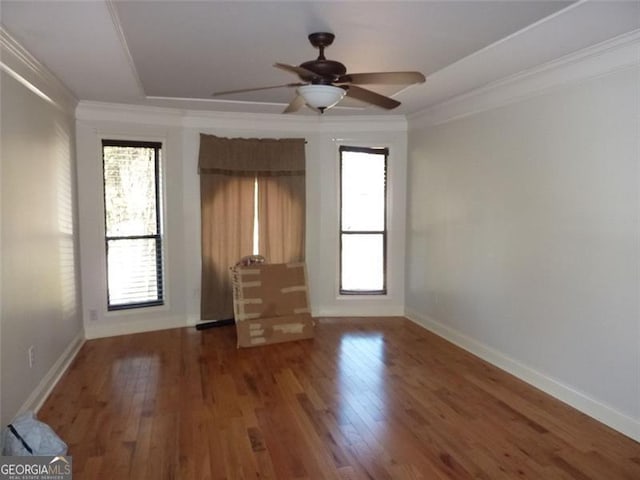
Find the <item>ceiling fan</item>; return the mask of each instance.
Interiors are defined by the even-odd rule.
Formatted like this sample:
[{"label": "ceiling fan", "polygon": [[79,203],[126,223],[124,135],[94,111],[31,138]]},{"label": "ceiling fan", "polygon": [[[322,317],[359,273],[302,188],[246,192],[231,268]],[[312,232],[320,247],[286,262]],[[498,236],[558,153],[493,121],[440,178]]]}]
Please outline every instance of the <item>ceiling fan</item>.
[{"label": "ceiling fan", "polygon": [[275,67],[297,75],[301,82],[263,87],[216,92],[214,96],[286,87],[296,87],[296,96],[282,113],[291,113],[297,111],[305,104],[321,113],[338,103],[345,95],[364,102],[386,109],[393,109],[400,105],[399,101],[358,86],[371,84],[384,85],[408,85],[425,82],[425,76],[421,73],[412,71],[394,72],[348,73],[345,65],[339,62],[326,59],[324,49],[332,44],[335,37],[333,33],[323,32],[309,34],[308,38],[312,46],[319,49],[319,55],[317,59],[304,62],[298,66],[279,63],[274,64]]}]

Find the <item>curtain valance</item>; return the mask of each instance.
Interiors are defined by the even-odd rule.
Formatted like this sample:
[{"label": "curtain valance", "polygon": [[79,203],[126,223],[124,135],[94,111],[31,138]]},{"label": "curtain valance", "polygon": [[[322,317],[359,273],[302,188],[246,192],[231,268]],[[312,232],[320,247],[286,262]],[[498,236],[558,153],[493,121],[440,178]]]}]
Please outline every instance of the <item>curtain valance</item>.
[{"label": "curtain valance", "polygon": [[305,169],[305,139],[292,138],[288,139],[225,138],[211,135],[201,134],[198,170],[199,174],[218,174],[234,176],[287,176],[304,175]]}]

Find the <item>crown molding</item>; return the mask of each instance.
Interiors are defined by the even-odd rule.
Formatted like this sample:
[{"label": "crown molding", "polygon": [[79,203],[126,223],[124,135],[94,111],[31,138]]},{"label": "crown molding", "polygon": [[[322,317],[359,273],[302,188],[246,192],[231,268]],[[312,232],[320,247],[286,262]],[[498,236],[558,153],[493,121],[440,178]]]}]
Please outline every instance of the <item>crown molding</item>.
[{"label": "crown molding", "polygon": [[122,104],[91,101],[83,101],[79,102],[75,112],[76,120],[85,121],[95,121],[140,124],[152,126],[180,126],[184,115],[185,111],[177,109],[129,104]]},{"label": "crown molding", "polygon": [[363,115],[336,116],[324,115],[294,115],[251,113],[200,111],[188,111],[183,122],[184,126],[190,128],[230,128],[236,130],[280,131],[284,130],[303,133],[314,132],[333,132],[345,130],[352,132],[391,131],[406,131],[407,127],[406,117],[399,115],[391,115],[385,116]]},{"label": "crown molding", "polygon": [[579,82],[624,69],[640,66],[640,30],[635,30],[530,69],[491,83],[427,108],[414,114],[408,115],[409,130],[418,129],[441,124],[538,96],[553,89]]},{"label": "crown molding", "polygon": [[0,68],[31,91],[58,108],[69,114],[73,114],[78,101],[62,82],[31,54],[0,25]]},{"label": "crown molding", "polygon": [[221,129],[274,132],[286,131],[303,133],[338,132],[345,130],[352,132],[393,131],[407,131],[407,122],[405,116],[397,115],[375,116],[371,115],[347,116],[310,116],[256,113],[186,110],[152,106],[81,101],[76,108],[76,119],[82,121],[90,121],[126,123],[199,129]]}]

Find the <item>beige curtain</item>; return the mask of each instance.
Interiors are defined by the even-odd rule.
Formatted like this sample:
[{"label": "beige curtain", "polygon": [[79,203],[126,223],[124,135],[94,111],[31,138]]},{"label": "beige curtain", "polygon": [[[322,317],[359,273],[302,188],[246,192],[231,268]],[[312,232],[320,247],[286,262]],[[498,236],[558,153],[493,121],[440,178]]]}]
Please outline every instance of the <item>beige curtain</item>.
[{"label": "beige curtain", "polygon": [[209,320],[227,319],[233,317],[232,288],[229,278],[228,268],[233,265],[243,256],[252,254],[253,240],[254,198],[254,178],[245,176],[232,176],[213,174],[200,176],[201,193],[202,263],[201,288],[201,318]]},{"label": "beige curtain", "polygon": [[258,200],[259,252],[266,258],[269,263],[286,263],[304,260],[305,236],[305,175],[290,175],[292,176],[258,177]]},{"label": "beige curtain", "polygon": [[201,179],[202,279],[201,294],[201,319],[208,320],[229,318],[233,316],[231,284],[228,269],[242,257],[253,253],[254,191],[256,178],[259,185],[259,223],[260,253],[271,263],[304,259],[304,197],[304,174],[305,168],[304,139],[232,139],[200,134],[199,172]]}]

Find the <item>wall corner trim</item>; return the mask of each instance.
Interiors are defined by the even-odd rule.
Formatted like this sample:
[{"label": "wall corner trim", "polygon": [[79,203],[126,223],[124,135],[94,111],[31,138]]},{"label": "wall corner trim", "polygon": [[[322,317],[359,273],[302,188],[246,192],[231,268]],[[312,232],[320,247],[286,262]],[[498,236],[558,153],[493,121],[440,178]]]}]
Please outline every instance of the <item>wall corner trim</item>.
[{"label": "wall corner trim", "polygon": [[405,309],[405,317],[420,326],[522,380],[604,424],[633,439],[640,442],[640,419],[632,418],[597,400],[565,384],[513,359],[506,355],[441,323],[429,316],[410,309]]},{"label": "wall corner trim", "polygon": [[490,83],[424,109],[408,116],[409,130],[425,128],[445,123],[540,95],[552,89],[593,78],[627,68],[640,67],[640,29],[637,29],[510,76]]}]

